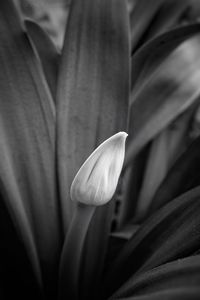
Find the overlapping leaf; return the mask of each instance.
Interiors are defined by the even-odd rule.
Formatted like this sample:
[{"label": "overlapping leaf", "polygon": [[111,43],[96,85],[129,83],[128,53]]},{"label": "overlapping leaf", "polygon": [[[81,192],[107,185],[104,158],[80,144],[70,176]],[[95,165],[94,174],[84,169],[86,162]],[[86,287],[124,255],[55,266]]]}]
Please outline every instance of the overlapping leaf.
[{"label": "overlapping leaf", "polygon": [[158,35],[161,34],[170,28],[178,24],[179,18],[189,5],[189,0],[178,0],[156,1],[152,1],[138,0],[133,7],[130,15],[131,35],[131,40],[132,52],[135,52],[142,44],[146,42],[151,38],[153,38]]},{"label": "overlapping leaf", "polygon": [[189,300],[187,299],[194,300],[199,300],[200,293],[200,289],[195,287],[186,288],[184,287],[182,288],[177,288],[167,289],[167,288],[161,291],[140,296],[132,296],[124,298],[117,298],[117,300],[161,300],[159,299],[168,300]]},{"label": "overlapping leaf", "polygon": [[[157,136],[154,139],[151,146],[142,184],[139,196],[137,200],[137,210],[136,212],[137,218],[144,218],[149,209],[151,205],[152,200],[158,188],[163,180],[166,176],[170,168],[174,163],[181,155],[188,146],[189,138],[189,125],[196,109],[198,105],[194,105],[165,129]],[[172,199],[179,195],[180,194],[176,194]]]},{"label": "overlapping leaf", "polygon": [[136,3],[133,7],[130,18],[131,34],[131,47],[132,51],[135,51],[138,45],[141,40],[143,35],[147,29],[152,20],[162,5],[164,1],[163,0],[157,1],[158,0],[147,1],[144,0],[140,1],[136,1]]},{"label": "overlapping leaf", "polygon": [[29,42],[26,36],[23,32],[15,10],[10,0],[0,1],[0,70],[1,68],[0,78],[0,188],[3,198],[15,225],[25,245],[32,263],[37,273],[38,279],[41,281],[40,267],[42,270],[42,275],[47,275],[47,280],[50,279],[55,271],[58,258],[58,253],[60,246],[60,233],[55,171],[55,113],[53,101],[47,88],[45,82],[39,63],[36,59]]},{"label": "overlapping leaf", "polygon": [[143,85],[148,81],[150,77],[156,70],[164,61],[180,44],[199,33],[200,29],[200,24],[194,23],[195,24],[186,25],[173,29],[162,34],[148,42],[143,45],[132,57],[132,78],[131,80],[132,88],[134,88],[136,94],[137,89],[141,89]]},{"label": "overlapping leaf", "polygon": [[179,25],[181,16],[190,8],[190,0],[166,0],[168,1],[164,1],[160,8],[157,12],[149,26],[146,31],[143,38],[143,42],[144,40],[146,41],[156,37],[170,29]]},{"label": "overlapping leaf", "polygon": [[108,272],[105,281],[105,289],[108,295],[115,291],[121,285],[137,272],[138,274],[173,260],[192,254],[199,249],[200,233],[199,235],[200,221],[199,215],[200,211],[200,189],[199,187],[181,196],[162,208],[142,225],[138,231],[127,243],[119,254],[112,266]]},{"label": "overlapping leaf", "polygon": [[199,95],[200,91],[199,87],[200,73],[200,61],[199,57],[200,41],[199,35],[196,36],[184,42],[169,56],[139,89],[132,91],[132,105],[130,111],[129,138],[127,146],[127,153],[125,165],[127,165],[140,149],[158,133],[170,123],[179,115],[191,106],[195,102]]},{"label": "overlapping leaf", "polygon": [[157,191],[152,201],[151,208],[150,207],[151,212],[157,209],[172,200],[179,195],[183,193],[196,186],[200,185],[199,165],[200,161],[200,138],[197,138],[176,162],[173,166],[169,171],[165,179]]},{"label": "overlapping leaf", "polygon": [[177,260],[170,263],[166,264],[144,273],[134,276],[112,297],[109,299],[131,299],[135,300],[154,299],[172,299],[197,299],[200,295],[199,283],[200,277],[200,256],[198,255],[196,256],[190,257],[183,259]]},{"label": "overlapping leaf", "polygon": [[[131,160],[131,165],[129,165],[129,171],[124,172],[122,190],[123,195],[121,203],[121,208],[120,223],[123,224],[128,218],[134,214],[137,203],[136,201],[129,201],[130,195],[134,193],[134,199],[138,199],[138,192],[140,191],[146,158],[148,150],[140,151],[142,146],[138,140],[138,133],[135,129],[135,122],[138,123],[138,131],[143,132],[144,138],[143,145],[147,144],[150,140],[149,131],[153,139],[157,133],[160,132],[163,126],[163,121],[166,125],[166,118],[171,117],[174,113],[173,109],[164,118],[164,114],[166,111],[166,106],[170,110],[171,105],[174,101],[175,94],[171,99],[171,95],[163,95],[161,90],[153,90],[157,79],[159,85],[160,80],[159,75],[162,70],[165,71],[163,64],[165,60],[167,65],[169,61],[169,70],[171,65],[170,56],[180,44],[194,36],[200,31],[200,24],[192,24],[171,30],[145,44],[132,58],[132,95],[137,98],[137,94],[141,95],[142,101],[137,103],[137,107],[134,106],[133,118],[129,130],[129,135],[127,148],[131,147],[131,143],[134,142],[134,148],[132,153],[130,150],[130,156],[133,155],[133,160]],[[153,76],[158,72],[157,78],[152,84],[152,88],[147,88],[149,94],[144,96],[146,86]],[[142,119],[141,116],[143,116],[150,111],[151,111],[146,120]],[[180,76],[176,72],[172,75],[173,80]],[[160,97],[160,101],[154,105],[155,99]],[[157,116],[161,113],[162,119],[157,121]],[[154,127],[151,125],[154,120],[155,117]],[[177,114],[181,113],[177,110]],[[180,82],[180,85],[185,84]],[[126,165],[128,161],[126,158]]]}]

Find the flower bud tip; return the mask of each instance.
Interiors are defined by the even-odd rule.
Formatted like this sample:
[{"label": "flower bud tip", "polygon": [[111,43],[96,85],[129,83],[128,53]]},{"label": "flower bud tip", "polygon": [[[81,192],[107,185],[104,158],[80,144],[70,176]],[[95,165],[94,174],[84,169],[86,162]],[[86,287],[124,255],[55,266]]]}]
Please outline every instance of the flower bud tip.
[{"label": "flower bud tip", "polygon": [[75,177],[72,183],[70,192],[72,201],[83,203],[89,205],[93,205],[97,206],[102,205],[106,203],[111,199],[115,192],[124,161],[125,151],[125,142],[128,135],[126,132],[119,132],[112,136],[101,144],[89,157],[81,167]]}]

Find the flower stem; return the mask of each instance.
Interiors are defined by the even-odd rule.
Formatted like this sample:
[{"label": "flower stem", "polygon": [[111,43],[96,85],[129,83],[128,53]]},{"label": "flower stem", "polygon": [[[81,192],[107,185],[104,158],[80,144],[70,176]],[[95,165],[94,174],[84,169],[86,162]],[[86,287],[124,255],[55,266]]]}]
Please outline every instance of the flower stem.
[{"label": "flower stem", "polygon": [[89,226],[90,222],[95,211],[95,207],[82,204],[78,203],[76,211],[71,224],[65,240],[63,249],[61,257],[60,267],[59,282],[59,295],[58,299],[61,300],[68,299],[79,300],[79,280],[81,264],[82,255],[86,236]]}]

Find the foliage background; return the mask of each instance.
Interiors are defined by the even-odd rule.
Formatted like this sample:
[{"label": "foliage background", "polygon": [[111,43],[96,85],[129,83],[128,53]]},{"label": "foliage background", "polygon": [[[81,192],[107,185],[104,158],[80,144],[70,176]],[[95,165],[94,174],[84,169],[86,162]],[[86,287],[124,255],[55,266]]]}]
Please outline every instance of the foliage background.
[{"label": "foliage background", "polygon": [[[73,6],[67,1],[24,1],[14,0],[22,18],[32,18],[37,23],[25,22],[26,36],[10,12],[11,5],[1,1],[2,28],[0,60],[2,71],[0,83],[1,97],[1,123],[9,126],[1,126],[0,177],[2,181],[1,222],[2,239],[1,250],[7,260],[2,262],[1,278],[6,287],[2,294],[12,293],[10,283],[17,293],[37,297],[38,287],[28,265],[27,251],[37,271],[41,268],[46,298],[54,299],[57,292],[57,276],[60,253],[72,216],[76,209],[70,202],[69,189],[72,179],[80,165],[100,142],[118,130],[128,130],[129,135],[124,169],[114,198],[111,205],[99,209],[95,215],[80,251],[82,260],[77,269],[70,269],[69,275],[78,273],[80,280],[77,285],[81,299],[159,299],[165,297],[169,299],[198,299],[200,275],[199,252],[199,220],[199,184],[199,136],[200,132],[199,91],[200,72],[199,1],[190,0],[144,1],[127,1],[129,16],[128,20],[123,0],[109,1],[75,1]],[[23,250],[24,244],[15,235],[16,227],[22,235],[27,248]],[[63,49],[63,39],[67,20],[69,24]],[[40,29],[37,24],[44,28],[54,43]],[[10,206],[5,208],[5,194]],[[67,16],[73,7],[70,22]],[[11,222],[8,210],[16,223]],[[131,90],[128,84],[131,72]],[[27,34],[31,41],[27,43]],[[130,122],[126,128],[127,118]]]}]

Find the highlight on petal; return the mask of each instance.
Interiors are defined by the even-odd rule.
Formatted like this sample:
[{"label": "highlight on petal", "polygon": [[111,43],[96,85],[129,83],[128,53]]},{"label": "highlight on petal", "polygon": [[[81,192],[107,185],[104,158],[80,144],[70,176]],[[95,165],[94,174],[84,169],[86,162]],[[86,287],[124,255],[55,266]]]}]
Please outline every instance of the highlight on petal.
[{"label": "highlight on petal", "polygon": [[110,201],[116,189],[118,181],[122,168],[124,160],[125,152],[125,144],[127,133],[125,132],[119,132],[112,136],[101,144],[89,157],[81,167],[75,177],[72,183],[70,192],[72,201],[83,203],[89,205],[93,205],[97,206],[102,205]]}]

